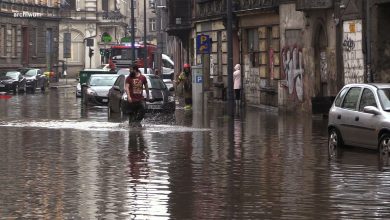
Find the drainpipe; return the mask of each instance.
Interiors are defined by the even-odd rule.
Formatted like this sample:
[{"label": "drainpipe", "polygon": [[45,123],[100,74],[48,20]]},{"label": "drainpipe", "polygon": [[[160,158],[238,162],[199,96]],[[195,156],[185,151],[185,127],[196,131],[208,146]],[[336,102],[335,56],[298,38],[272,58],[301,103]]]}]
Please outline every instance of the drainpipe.
[{"label": "drainpipe", "polygon": [[373,75],[371,72],[371,32],[370,34],[371,27],[370,23],[371,21],[370,16],[371,18],[370,9],[371,9],[370,4],[370,0],[366,0],[366,47],[367,51],[366,66],[366,70],[367,74],[368,82],[374,82]]}]

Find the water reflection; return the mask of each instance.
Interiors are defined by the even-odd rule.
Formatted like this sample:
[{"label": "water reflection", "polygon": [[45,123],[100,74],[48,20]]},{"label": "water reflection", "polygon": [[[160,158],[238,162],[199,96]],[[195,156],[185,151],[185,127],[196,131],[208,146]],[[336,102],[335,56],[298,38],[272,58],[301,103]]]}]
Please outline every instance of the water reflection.
[{"label": "water reflection", "polygon": [[205,112],[194,112],[178,109],[174,115],[152,115],[144,120],[139,128],[129,125],[126,118],[119,115],[108,116],[105,108],[90,108],[83,110],[79,99],[75,99],[71,90],[59,90],[44,94],[23,95],[0,101],[0,134],[2,138],[0,149],[0,218],[51,219],[61,218],[88,219],[312,219],[362,219],[389,218],[390,211],[387,207],[390,199],[389,189],[390,179],[388,172],[378,172],[377,167],[377,152],[352,148],[344,148],[340,159],[329,163],[327,156],[327,121],[322,118],[248,107],[231,118],[226,116],[226,110],[223,104],[214,103],[207,107]]}]

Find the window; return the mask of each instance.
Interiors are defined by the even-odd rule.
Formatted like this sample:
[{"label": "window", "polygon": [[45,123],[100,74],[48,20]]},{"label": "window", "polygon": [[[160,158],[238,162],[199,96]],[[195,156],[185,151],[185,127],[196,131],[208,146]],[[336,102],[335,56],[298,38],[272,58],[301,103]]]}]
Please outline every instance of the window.
[{"label": "window", "polygon": [[251,66],[254,67],[258,67],[259,65],[259,52],[258,54],[259,46],[259,37],[257,28],[255,29],[248,29],[247,32],[247,49],[250,56]]},{"label": "window", "polygon": [[377,107],[376,100],[375,102],[375,97],[373,93],[370,89],[364,89],[362,94],[359,109],[359,111],[363,111],[364,107],[368,106],[372,106]]},{"label": "window", "polygon": [[390,109],[390,89],[388,88],[384,88],[386,89],[382,89],[378,90],[378,93],[379,99],[382,105],[382,107],[385,111],[389,111]]},{"label": "window", "polygon": [[33,48],[33,53],[32,53],[35,58],[38,54],[38,32],[36,27],[34,27],[33,30],[32,38],[33,46],[32,44]]},{"label": "window", "polygon": [[355,110],[357,106],[357,104],[361,90],[361,88],[355,87],[349,90],[346,96],[342,105],[343,108]]},{"label": "window", "polygon": [[149,31],[156,31],[156,19],[154,18],[150,18],[149,21]]},{"label": "window", "polygon": [[16,57],[17,55],[17,31],[16,26],[12,26],[11,33],[11,43],[12,47],[11,54],[12,57]]},{"label": "window", "polygon": [[7,37],[6,26],[0,26],[0,56],[6,56],[7,54],[6,47],[7,49],[6,45]]},{"label": "window", "polygon": [[108,11],[108,0],[102,0],[102,11]]},{"label": "window", "polygon": [[344,88],[339,94],[335,100],[335,105],[336,107],[340,107],[341,105],[341,103],[345,96],[347,91],[348,91],[349,88]]}]

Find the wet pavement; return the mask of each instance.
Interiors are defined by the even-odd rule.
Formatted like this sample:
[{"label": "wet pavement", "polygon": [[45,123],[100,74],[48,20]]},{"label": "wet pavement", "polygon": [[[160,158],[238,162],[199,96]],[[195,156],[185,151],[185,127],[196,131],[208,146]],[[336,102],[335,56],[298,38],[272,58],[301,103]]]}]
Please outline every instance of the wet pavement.
[{"label": "wet pavement", "polygon": [[278,113],[270,109],[248,108],[232,119],[226,116],[224,105],[214,103],[204,114],[194,113],[178,108],[175,115],[151,115],[142,122],[142,127],[130,127],[127,122],[118,115],[109,118],[105,107],[83,108],[80,99],[75,98],[74,88],[62,88],[43,93],[17,95],[7,100],[0,100],[0,219],[202,219],[382,219],[390,217],[390,181],[389,172],[378,172],[376,151],[345,148],[339,161],[329,162],[327,156],[327,120],[317,116]]}]

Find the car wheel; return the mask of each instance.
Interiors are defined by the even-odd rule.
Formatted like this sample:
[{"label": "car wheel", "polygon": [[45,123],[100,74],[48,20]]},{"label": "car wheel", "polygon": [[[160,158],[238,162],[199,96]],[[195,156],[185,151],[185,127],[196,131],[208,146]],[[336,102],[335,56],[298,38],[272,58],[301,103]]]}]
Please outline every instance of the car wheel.
[{"label": "car wheel", "polygon": [[379,166],[380,170],[384,170],[384,168],[389,166],[390,152],[390,134],[383,134],[380,139],[379,142],[378,150],[379,152]]},{"label": "car wheel", "polygon": [[340,153],[340,148],[342,147],[342,143],[341,136],[338,131],[334,128],[333,128],[331,129],[330,129],[328,137],[328,157],[330,160],[338,158]]}]

